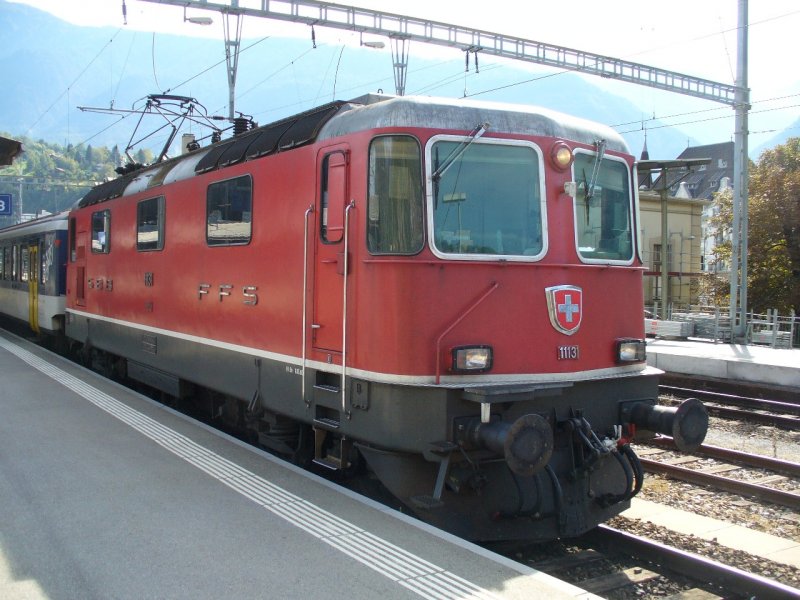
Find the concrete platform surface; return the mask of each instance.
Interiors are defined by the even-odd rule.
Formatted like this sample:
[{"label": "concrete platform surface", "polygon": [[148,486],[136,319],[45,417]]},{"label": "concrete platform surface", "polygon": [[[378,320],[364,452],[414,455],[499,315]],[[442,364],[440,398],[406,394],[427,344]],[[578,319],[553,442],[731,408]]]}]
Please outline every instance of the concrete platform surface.
[{"label": "concrete platform surface", "polygon": [[585,591],[442,532],[286,464],[258,450],[187,418],[0,330],[0,592],[2,599],[68,599],[345,598],[356,600],[427,598],[595,598]]},{"label": "concrete platform surface", "polygon": [[743,551],[775,562],[800,568],[800,543],[757,531],[735,524],[698,515],[646,500],[634,498],[630,509],[623,512],[622,516],[646,521],[686,535],[690,535],[710,541],[715,540],[720,544],[729,548]]},{"label": "concrete platform surface", "polygon": [[718,344],[712,342],[692,340],[647,339],[647,364],[670,373],[683,374],[759,384],[765,384],[790,388],[797,388],[800,394],[800,349],[776,349],[754,345]]}]

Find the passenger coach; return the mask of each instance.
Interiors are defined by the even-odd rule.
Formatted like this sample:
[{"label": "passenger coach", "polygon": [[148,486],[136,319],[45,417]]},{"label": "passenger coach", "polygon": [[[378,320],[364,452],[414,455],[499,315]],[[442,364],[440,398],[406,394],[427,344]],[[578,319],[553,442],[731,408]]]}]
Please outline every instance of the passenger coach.
[{"label": "passenger coach", "polygon": [[67,211],[0,230],[0,313],[28,323],[32,331],[52,334],[63,334],[64,324],[67,233]]}]

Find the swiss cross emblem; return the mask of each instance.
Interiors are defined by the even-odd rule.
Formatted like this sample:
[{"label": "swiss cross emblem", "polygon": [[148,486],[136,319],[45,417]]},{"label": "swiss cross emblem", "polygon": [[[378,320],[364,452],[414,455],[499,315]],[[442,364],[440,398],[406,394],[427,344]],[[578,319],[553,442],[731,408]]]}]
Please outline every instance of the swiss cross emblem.
[{"label": "swiss cross emblem", "polygon": [[572,335],[577,331],[580,325],[582,316],[582,288],[568,285],[562,285],[545,288],[549,316],[551,323],[556,330],[567,335]]}]

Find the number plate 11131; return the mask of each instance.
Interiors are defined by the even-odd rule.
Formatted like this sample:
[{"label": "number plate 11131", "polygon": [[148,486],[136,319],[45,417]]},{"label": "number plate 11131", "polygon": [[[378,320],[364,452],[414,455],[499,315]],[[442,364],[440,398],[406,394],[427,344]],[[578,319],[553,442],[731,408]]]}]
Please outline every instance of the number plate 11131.
[{"label": "number plate 11131", "polygon": [[579,346],[575,345],[571,345],[569,346],[558,346],[557,351],[557,356],[558,360],[575,360],[579,359]]}]

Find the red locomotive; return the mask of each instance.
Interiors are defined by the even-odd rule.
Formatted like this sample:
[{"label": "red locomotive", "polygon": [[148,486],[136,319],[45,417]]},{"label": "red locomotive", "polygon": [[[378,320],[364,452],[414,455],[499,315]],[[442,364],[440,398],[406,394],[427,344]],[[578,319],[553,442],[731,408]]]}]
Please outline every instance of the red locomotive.
[{"label": "red locomotive", "polygon": [[699,402],[669,410],[656,407],[658,371],[646,366],[636,174],[633,160],[620,136],[604,126],[529,107],[421,98],[368,96],[348,102],[336,102],[128,174],[92,189],[69,216],[66,332],[95,362],[177,397],[197,401],[228,423],[250,428],[261,444],[285,455],[345,471],[363,461],[381,482],[421,518],[470,539],[547,539],[580,534],[625,509],[642,484],[641,466],[627,444],[637,428],[670,433],[689,450],[703,440],[708,418]]}]

